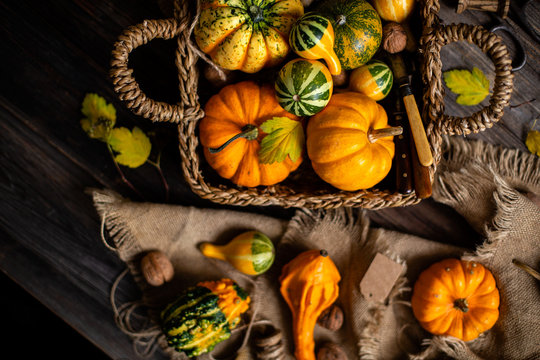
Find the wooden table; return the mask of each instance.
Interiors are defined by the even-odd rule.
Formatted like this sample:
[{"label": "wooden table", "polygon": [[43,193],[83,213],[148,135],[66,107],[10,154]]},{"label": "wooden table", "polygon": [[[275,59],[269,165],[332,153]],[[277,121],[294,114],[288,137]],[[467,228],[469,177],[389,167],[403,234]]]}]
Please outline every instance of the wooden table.
[{"label": "wooden table", "polygon": [[[2,65],[0,71],[1,207],[0,269],[12,279],[111,358],[135,359],[130,339],[115,326],[109,299],[110,284],[125,267],[101,242],[99,220],[86,189],[90,187],[111,188],[123,195],[138,200],[136,196],[122,181],[104,144],[88,138],[79,125],[81,102],[87,92],[99,93],[116,106],[119,124],[130,127],[137,125],[144,129],[158,131],[165,140],[162,161],[163,171],[171,188],[170,203],[203,207],[219,207],[194,195],[183,181],[176,143],[176,127],[169,125],[154,125],[128,112],[115,96],[108,74],[112,46],[122,29],[147,19],[164,17],[156,2],[151,0],[87,0],[40,2],[0,1],[0,20]],[[511,25],[526,46],[529,63],[516,74],[512,105],[529,102],[518,107],[507,109],[502,121],[486,132],[472,137],[524,150],[526,133],[539,113],[539,46],[511,14]],[[416,206],[369,212],[375,225],[410,233],[434,240],[472,247],[480,241],[480,236],[452,209],[428,199]],[[132,58],[137,78],[150,97],[173,103],[178,96],[174,63],[174,41],[155,41],[149,46],[136,50]],[[444,68],[479,66],[493,80],[491,61],[478,50],[467,44],[454,44],[443,49]],[[146,165],[135,170],[124,169],[124,173],[149,201],[164,202],[164,192],[158,175],[153,167]],[[441,16],[445,23],[462,22],[489,26],[494,21],[488,14],[468,11],[458,16],[454,11],[456,4],[442,5]],[[289,219],[294,209],[254,208],[235,208]],[[447,95],[447,113],[465,115],[478,108],[464,108],[453,103],[453,95]],[[134,299],[138,296],[137,289],[126,282],[119,290],[119,298]],[[46,324],[41,324],[39,331],[46,332]],[[153,358],[164,358],[159,352]]]}]

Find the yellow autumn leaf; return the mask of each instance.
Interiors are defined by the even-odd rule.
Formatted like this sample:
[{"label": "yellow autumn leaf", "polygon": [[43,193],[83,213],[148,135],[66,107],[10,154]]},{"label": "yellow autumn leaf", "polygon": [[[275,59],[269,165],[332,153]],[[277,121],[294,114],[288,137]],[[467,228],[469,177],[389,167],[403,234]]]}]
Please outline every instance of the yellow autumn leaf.
[{"label": "yellow autumn leaf", "polygon": [[530,130],[528,133],[525,143],[530,152],[537,155],[538,156],[540,156],[540,132],[535,130]]},{"label": "yellow autumn leaf", "polygon": [[456,100],[457,104],[469,106],[476,105],[483,101],[489,93],[489,81],[481,70],[475,67],[474,67],[472,71],[466,70],[459,70],[459,69],[447,71],[443,73],[444,80],[448,88],[453,92],[459,95]]},{"label": "yellow autumn leaf", "polygon": [[300,158],[305,142],[305,138],[303,128],[301,122],[285,117],[275,117],[266,121],[260,126],[261,130],[268,134],[261,140],[261,148],[259,152],[259,159],[262,164],[270,164],[276,162],[283,162],[288,155],[293,162]]},{"label": "yellow autumn leaf", "polygon": [[91,93],[86,95],[83,101],[81,111],[85,118],[81,119],[80,123],[83,130],[87,133],[90,138],[96,139],[107,142],[111,130],[114,126],[116,121],[116,110],[112,104],[108,104],[104,98],[96,94]]},{"label": "yellow autumn leaf", "polygon": [[133,168],[138,167],[145,163],[149,156],[151,151],[151,143],[149,139],[143,131],[137,127],[134,127],[132,131],[124,127],[112,128],[108,142],[113,151],[117,153],[115,159],[119,164]]}]

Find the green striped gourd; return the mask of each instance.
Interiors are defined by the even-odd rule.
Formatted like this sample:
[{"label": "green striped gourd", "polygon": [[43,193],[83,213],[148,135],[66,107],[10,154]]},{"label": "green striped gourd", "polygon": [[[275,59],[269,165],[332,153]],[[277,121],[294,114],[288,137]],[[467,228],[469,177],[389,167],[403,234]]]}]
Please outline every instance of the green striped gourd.
[{"label": "green striped gourd", "polygon": [[331,22],[326,18],[311,11],[299,18],[292,28],[289,37],[289,44],[298,55],[304,58],[313,60],[324,59],[331,74],[338,75],[341,73],[341,65],[337,56],[333,49],[334,43],[334,31]]},{"label": "green striped gourd", "polygon": [[226,245],[219,246],[208,243],[203,243],[200,247],[201,252],[208,257],[223,260],[228,262],[238,270],[248,275],[258,275],[264,273],[272,266],[275,256],[275,250],[272,241],[263,233],[256,231],[248,231],[237,236]]},{"label": "green striped gourd", "polygon": [[382,38],[382,25],[380,17],[375,9],[366,0],[324,0],[317,9],[317,12],[329,19],[332,23],[335,34],[334,49],[338,57],[342,67],[347,70],[354,69],[368,62],[373,56],[379,48]]},{"label": "green striped gourd", "polygon": [[331,74],[324,64],[316,60],[300,59],[294,59],[285,65],[279,72],[275,85],[276,97],[280,105],[287,111],[298,116],[311,116],[321,111],[328,103],[331,97],[333,89],[333,82]]},{"label": "green striped gourd", "polygon": [[393,74],[390,68],[384,62],[377,60],[371,60],[366,64],[352,71],[350,75],[349,88],[350,90],[362,93],[375,101],[379,101],[385,98],[389,94],[393,84]]},{"label": "green striped gourd", "polygon": [[169,346],[173,347],[177,352],[183,352],[189,357],[194,357],[210,351],[220,342],[229,338],[232,330],[240,323],[240,315],[249,309],[250,298],[246,292],[230,279],[223,279],[219,281],[202,282],[184,292],[173,302],[168,305],[161,313],[162,328]]}]

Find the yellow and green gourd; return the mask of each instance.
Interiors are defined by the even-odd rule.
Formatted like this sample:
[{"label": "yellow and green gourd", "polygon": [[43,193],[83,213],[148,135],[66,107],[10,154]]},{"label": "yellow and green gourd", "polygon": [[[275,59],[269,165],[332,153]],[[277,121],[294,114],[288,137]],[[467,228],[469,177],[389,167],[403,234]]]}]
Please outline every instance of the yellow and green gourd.
[{"label": "yellow and green gourd", "polygon": [[239,324],[241,314],[247,311],[251,300],[247,293],[233,281],[229,279],[201,282],[194,287],[188,289],[161,312],[161,326],[169,346],[179,352],[183,352],[189,357],[195,357],[210,351],[220,342],[229,338],[232,330]]},{"label": "yellow and green gourd", "polygon": [[335,33],[334,48],[343,69],[349,70],[354,69],[368,62],[373,56],[379,48],[382,38],[382,25],[380,17],[375,9],[366,0],[323,0],[320,5],[316,8],[316,11],[331,21]]},{"label": "yellow and green gourd", "polygon": [[349,85],[349,89],[353,91],[362,93],[375,101],[379,101],[385,98],[389,94],[393,84],[393,74],[388,65],[379,60],[371,60],[366,64],[352,71],[350,75]]},{"label": "yellow and green gourd", "polygon": [[331,74],[338,75],[341,73],[341,65],[337,56],[334,50],[334,31],[331,23],[327,18],[312,12],[303,15],[293,26],[289,35],[289,43],[292,49],[300,56],[304,58],[313,60],[324,59]]},{"label": "yellow and green gourd", "polygon": [[204,53],[208,54],[217,65],[229,70],[239,70],[249,73],[254,73],[259,71],[264,67],[274,66],[284,60],[290,49],[288,42],[289,31],[295,20],[304,14],[304,9],[300,0],[283,0],[279,1],[271,0],[201,0],[201,12],[193,32],[197,45]]},{"label": "yellow and green gourd", "polygon": [[299,58],[290,61],[279,71],[275,85],[276,98],[281,107],[288,112],[300,116],[311,116],[323,110],[330,100],[333,90],[333,83],[332,76],[326,66],[319,61]]},{"label": "yellow and green gourd", "polygon": [[272,266],[275,256],[275,250],[272,241],[263,233],[256,231],[250,231],[241,234],[236,237],[227,244],[220,246],[209,243],[203,243],[200,247],[201,252],[208,257],[226,261],[228,262],[239,271],[248,275],[258,275],[264,273]]}]

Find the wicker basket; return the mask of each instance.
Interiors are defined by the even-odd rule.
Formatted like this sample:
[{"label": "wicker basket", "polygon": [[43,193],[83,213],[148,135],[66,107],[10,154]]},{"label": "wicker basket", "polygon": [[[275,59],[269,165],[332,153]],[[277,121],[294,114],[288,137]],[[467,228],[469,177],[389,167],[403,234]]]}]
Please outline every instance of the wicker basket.
[{"label": "wicker basket", "polygon": [[[201,197],[220,204],[295,207],[318,208],[358,207],[372,209],[412,205],[421,201],[414,192],[406,195],[396,191],[371,189],[352,192],[340,191],[331,187],[312,189],[299,189],[281,184],[266,187],[242,188],[226,181],[211,185],[202,172],[199,143],[196,131],[198,121],[205,115],[199,102],[197,62],[200,54],[190,37],[195,22],[189,12],[188,1],[174,0],[174,18],[159,20],[148,20],[138,25],[129,27],[121,34],[112,53],[111,74],[116,92],[132,112],[156,122],[172,122],[178,124],[180,152],[184,177],[193,191]],[[433,165],[429,169],[431,182],[441,157],[442,136],[475,133],[489,128],[502,117],[504,108],[508,106],[513,86],[513,77],[509,53],[499,37],[481,27],[463,24],[441,25],[438,13],[440,8],[438,0],[421,0],[420,13],[423,23],[423,34],[420,40],[420,50],[423,60],[421,66],[424,90],[423,99],[423,117],[426,124],[426,131],[434,159]],[[468,117],[461,118],[444,115],[441,50],[444,45],[461,40],[475,44],[490,57],[494,64],[496,73],[492,95],[488,106]],[[177,40],[176,60],[181,98],[178,104],[173,105],[152,100],[145,95],[132,75],[133,71],[128,66],[128,57],[134,49],[156,38]]]}]

